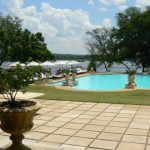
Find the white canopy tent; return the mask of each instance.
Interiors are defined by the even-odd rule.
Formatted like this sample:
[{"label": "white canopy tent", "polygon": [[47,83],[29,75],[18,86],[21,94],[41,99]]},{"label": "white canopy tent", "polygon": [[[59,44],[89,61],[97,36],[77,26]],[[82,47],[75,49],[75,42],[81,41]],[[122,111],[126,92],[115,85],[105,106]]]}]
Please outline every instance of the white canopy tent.
[{"label": "white canopy tent", "polygon": [[64,65],[65,66],[65,68],[68,63],[68,61],[58,61],[54,63],[57,65],[59,65],[59,70],[60,68],[61,65],[63,69]]},{"label": "white canopy tent", "polygon": [[40,64],[34,61],[30,62],[27,66],[39,66]]},{"label": "white canopy tent", "polygon": [[71,65],[79,65],[80,63],[76,61],[69,61],[68,64]]},{"label": "white canopy tent", "polygon": [[57,65],[65,65],[69,62],[67,61],[58,61],[54,63]]},{"label": "white canopy tent", "polygon": [[55,65],[56,67],[55,63],[49,62],[51,61],[47,61],[42,63],[39,65],[46,69],[50,71],[48,72],[52,72],[50,73],[54,72],[51,70],[55,70]]},{"label": "white canopy tent", "polygon": [[16,67],[18,65],[22,66],[20,67],[25,67],[25,64],[19,62],[15,62],[11,64],[10,63],[9,67]]},{"label": "white canopy tent", "polygon": [[55,63],[54,63],[47,61],[40,64],[42,66],[50,67],[51,66],[55,66]]}]

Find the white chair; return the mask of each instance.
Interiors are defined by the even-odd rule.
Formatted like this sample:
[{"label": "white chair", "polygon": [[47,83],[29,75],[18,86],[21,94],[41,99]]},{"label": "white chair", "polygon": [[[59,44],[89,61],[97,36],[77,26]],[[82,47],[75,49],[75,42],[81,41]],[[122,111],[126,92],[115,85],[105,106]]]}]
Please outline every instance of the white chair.
[{"label": "white chair", "polygon": [[46,75],[42,73],[41,72],[41,77],[42,79],[46,79]]},{"label": "white chair", "polygon": [[88,72],[86,71],[88,70],[84,70],[80,68],[77,68],[77,74],[80,74]]}]

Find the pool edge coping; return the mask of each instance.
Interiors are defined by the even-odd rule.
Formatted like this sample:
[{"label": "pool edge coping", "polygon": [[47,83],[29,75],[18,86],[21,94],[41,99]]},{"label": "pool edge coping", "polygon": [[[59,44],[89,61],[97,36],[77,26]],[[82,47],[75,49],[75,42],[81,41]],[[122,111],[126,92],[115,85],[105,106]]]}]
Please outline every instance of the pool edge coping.
[{"label": "pool edge coping", "polygon": [[86,92],[126,92],[130,91],[143,90],[150,90],[149,88],[141,88],[127,89],[113,90],[87,90],[72,88],[74,87],[64,86],[55,85],[52,87],[55,87],[57,89],[67,91],[71,91]]}]

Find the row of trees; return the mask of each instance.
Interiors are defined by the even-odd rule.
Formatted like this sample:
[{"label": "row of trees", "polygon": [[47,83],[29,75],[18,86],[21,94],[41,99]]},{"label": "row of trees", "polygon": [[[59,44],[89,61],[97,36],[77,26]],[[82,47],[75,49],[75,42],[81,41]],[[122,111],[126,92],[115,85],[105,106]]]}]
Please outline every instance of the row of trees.
[{"label": "row of trees", "polygon": [[54,54],[55,59],[58,60],[73,60],[82,61],[89,60],[90,56],[89,58],[89,55],[83,55],[69,54]]},{"label": "row of trees", "polygon": [[139,8],[133,7],[127,9],[123,12],[117,14],[117,26],[110,29],[102,28],[98,28],[87,32],[87,39],[85,44],[91,57],[91,61],[95,62],[96,61],[100,61],[99,65],[104,64],[107,70],[114,62],[124,64],[130,71],[130,67],[126,64],[125,65],[124,61],[128,61],[133,62],[137,67],[141,64],[144,72],[144,69],[150,67],[150,7],[148,7],[143,11],[142,12]]},{"label": "row of trees", "polygon": [[35,61],[39,61],[52,60],[55,58],[54,57],[50,51],[48,49],[46,44],[45,44],[43,35],[39,32],[34,34],[35,33],[31,33],[28,29],[22,29],[21,24],[22,21],[17,17],[11,16],[9,15],[5,16],[0,13],[0,66],[2,65],[4,61],[16,61],[25,62],[34,60]]}]

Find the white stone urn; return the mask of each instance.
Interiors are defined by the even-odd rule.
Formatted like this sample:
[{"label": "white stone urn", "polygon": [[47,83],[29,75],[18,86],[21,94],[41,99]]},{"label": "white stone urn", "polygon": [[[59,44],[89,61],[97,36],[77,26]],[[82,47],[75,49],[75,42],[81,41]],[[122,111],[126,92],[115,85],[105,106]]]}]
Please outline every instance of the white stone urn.
[{"label": "white stone urn", "polygon": [[65,82],[63,82],[63,86],[70,86],[69,81],[70,76],[71,75],[67,74],[65,76]]},{"label": "white stone urn", "polygon": [[71,75],[67,74],[66,73],[65,78],[66,83],[70,82],[69,81],[70,76]]},{"label": "white stone urn", "polygon": [[76,73],[73,73],[72,76],[72,85],[77,85],[78,83],[78,81],[76,79]]},{"label": "white stone urn", "polygon": [[136,88],[135,77],[135,75],[128,75],[128,82],[125,86],[125,88],[129,89],[133,89]]},{"label": "white stone urn", "polygon": [[72,80],[75,81],[76,79],[76,73],[72,73]]}]

